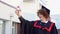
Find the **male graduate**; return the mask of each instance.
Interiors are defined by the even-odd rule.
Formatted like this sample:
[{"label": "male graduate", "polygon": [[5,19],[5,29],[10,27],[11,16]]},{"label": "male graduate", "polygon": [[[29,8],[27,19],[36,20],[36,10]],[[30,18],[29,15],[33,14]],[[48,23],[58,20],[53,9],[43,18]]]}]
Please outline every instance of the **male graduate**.
[{"label": "male graduate", "polygon": [[21,22],[21,30],[20,34],[58,34],[55,24],[56,23],[51,22],[49,19],[50,16],[49,15],[50,12],[49,9],[48,9],[44,7],[41,7],[43,8],[37,11],[37,15],[40,19],[41,20],[31,21],[24,19],[22,15],[21,16],[21,11],[18,11],[17,9],[16,14]]}]

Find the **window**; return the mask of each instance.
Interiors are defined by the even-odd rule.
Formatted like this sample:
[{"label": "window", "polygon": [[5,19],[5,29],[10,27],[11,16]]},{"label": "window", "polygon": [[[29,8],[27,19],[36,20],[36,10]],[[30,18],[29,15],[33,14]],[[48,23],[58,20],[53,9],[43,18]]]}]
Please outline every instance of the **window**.
[{"label": "window", "polygon": [[3,20],[0,20],[0,34],[5,34],[5,24]]},{"label": "window", "polygon": [[17,34],[17,26],[15,22],[13,22],[12,25],[12,34]]}]

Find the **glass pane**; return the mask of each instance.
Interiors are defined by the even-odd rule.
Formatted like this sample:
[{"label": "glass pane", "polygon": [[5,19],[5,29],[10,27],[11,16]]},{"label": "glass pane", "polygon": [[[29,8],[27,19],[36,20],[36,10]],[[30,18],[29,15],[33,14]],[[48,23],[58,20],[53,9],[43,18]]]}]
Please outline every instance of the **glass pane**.
[{"label": "glass pane", "polygon": [[0,34],[5,34],[5,22],[2,20],[0,20]]},{"label": "glass pane", "polygon": [[12,27],[12,34],[17,34],[17,30],[16,23],[13,22]]},{"label": "glass pane", "polygon": [[0,20],[0,34],[2,34],[2,26],[3,22],[4,21]]}]

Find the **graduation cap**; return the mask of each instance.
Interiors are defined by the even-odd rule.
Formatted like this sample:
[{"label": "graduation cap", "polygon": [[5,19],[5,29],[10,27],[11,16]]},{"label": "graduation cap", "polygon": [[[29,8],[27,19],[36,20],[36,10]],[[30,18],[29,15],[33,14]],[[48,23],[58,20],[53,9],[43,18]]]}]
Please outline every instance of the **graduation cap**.
[{"label": "graduation cap", "polygon": [[43,6],[42,5],[42,9],[45,9],[50,16],[50,10],[47,8]]}]

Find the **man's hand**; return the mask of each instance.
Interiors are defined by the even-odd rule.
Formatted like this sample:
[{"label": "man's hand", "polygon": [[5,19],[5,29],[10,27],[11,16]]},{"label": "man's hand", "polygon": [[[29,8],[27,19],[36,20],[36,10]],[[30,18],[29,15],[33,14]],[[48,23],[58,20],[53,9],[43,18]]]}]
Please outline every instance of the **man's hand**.
[{"label": "man's hand", "polygon": [[21,7],[18,6],[15,12],[18,17],[22,16],[21,15],[21,10],[19,8]]}]

